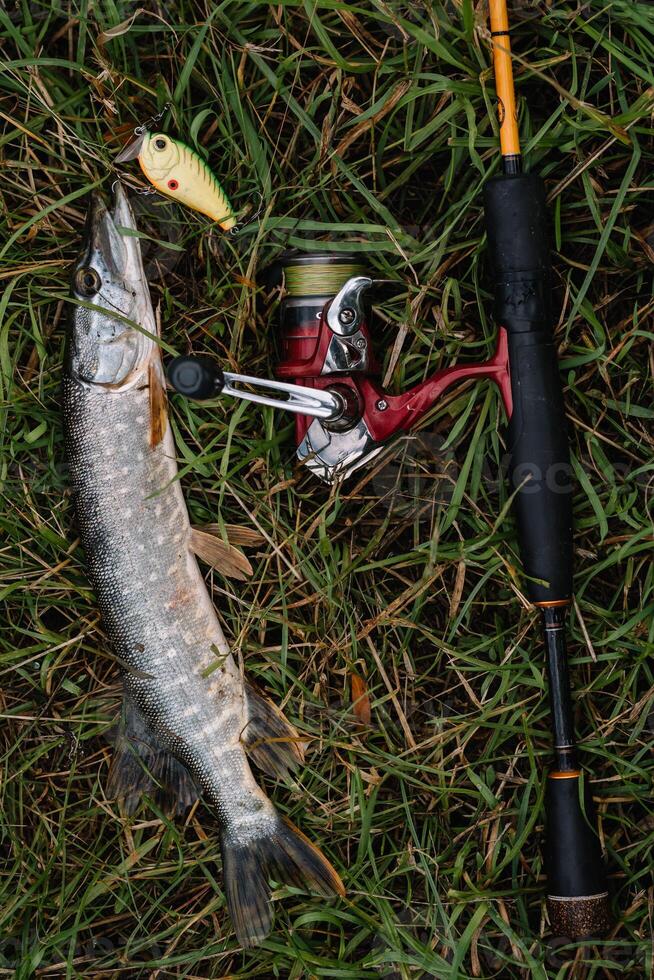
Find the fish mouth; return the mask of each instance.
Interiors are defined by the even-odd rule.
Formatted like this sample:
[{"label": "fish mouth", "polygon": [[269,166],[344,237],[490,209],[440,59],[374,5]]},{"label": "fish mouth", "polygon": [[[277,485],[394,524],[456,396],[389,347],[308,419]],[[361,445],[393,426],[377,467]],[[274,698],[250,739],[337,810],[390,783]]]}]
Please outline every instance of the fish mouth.
[{"label": "fish mouth", "polygon": [[87,213],[83,252],[80,265],[100,263],[115,276],[122,279],[133,279],[139,270],[140,262],[138,238],[129,232],[136,232],[136,222],[126,194],[120,182],[115,183],[113,211],[110,211],[104,198],[98,191],[94,191],[90,197]]},{"label": "fish mouth", "polygon": [[120,229],[135,232],[137,231],[134,215],[126,193],[122,185],[119,180],[115,185],[114,194],[114,208],[112,218],[114,225]]}]

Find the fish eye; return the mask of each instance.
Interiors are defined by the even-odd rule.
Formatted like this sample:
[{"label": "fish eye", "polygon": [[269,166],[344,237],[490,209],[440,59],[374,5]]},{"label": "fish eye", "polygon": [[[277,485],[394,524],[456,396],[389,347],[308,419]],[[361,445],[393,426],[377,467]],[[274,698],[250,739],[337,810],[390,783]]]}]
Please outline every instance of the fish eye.
[{"label": "fish eye", "polygon": [[75,272],[75,288],[77,293],[87,297],[95,296],[99,291],[101,286],[101,278],[95,269],[91,267],[82,267]]},{"label": "fish eye", "polygon": [[154,145],[155,149],[161,151],[166,148],[167,142],[164,138],[159,137],[154,140]]}]

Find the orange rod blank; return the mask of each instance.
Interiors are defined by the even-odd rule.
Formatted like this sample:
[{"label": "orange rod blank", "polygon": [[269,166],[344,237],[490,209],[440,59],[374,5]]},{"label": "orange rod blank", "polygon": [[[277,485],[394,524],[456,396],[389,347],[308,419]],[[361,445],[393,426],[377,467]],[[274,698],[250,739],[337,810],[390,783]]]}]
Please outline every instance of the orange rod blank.
[{"label": "orange rod blank", "polygon": [[498,116],[500,128],[500,144],[503,157],[520,155],[520,149],[514,86],[508,18],[506,0],[490,0],[490,18],[496,87],[498,102]]}]

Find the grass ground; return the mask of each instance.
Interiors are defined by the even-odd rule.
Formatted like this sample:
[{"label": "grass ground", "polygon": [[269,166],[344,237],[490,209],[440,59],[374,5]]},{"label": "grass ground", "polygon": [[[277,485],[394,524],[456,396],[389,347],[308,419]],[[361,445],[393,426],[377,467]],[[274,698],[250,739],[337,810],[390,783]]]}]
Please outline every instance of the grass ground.
[{"label": "grass ground", "polygon": [[[377,341],[391,389],[400,391],[447,362],[485,357],[494,344],[479,188],[498,163],[484,2],[342,4],[332,0],[278,3],[7,0],[0,10],[0,92],[3,244],[0,249],[0,380],[2,391],[1,615],[2,861],[0,868],[0,976],[42,977],[641,978],[652,976],[653,581],[651,496],[654,143],[652,138],[654,17],[647,1],[515,2],[512,6],[521,131],[529,165],[545,176],[552,208],[557,331],[576,466],[576,603],[570,627],[575,713],[608,858],[617,924],[607,940],[586,946],[550,938],[542,891],[543,770],[548,760],[548,714],[539,631],[521,592],[519,563],[499,469],[504,451],[501,403],[486,383],[459,387],[425,421],[422,442],[404,442],[395,455],[332,493],[294,464],[291,420],[254,406],[173,404],[173,421],[192,518],[259,525],[276,545],[254,553],[255,578],[244,586],[209,578],[216,605],[251,674],[312,738],[308,764],[294,787],[269,787],[280,807],[326,850],[347,881],[348,899],[333,904],[280,889],[275,931],[261,949],[243,954],[236,945],[224,907],[215,817],[202,807],[177,824],[147,805],[129,822],[105,796],[112,719],[119,700],[117,673],[84,571],[63,466],[59,393],[70,265],[79,247],[87,191],[115,180],[111,159],[128,130],[171,101],[164,127],[202,150],[242,214],[264,202],[263,216],[229,240],[202,218],[152,197],[136,197],[153,297],[161,305],[165,342],[176,351],[209,350],[234,367],[269,376],[274,354],[270,312],[252,282],[288,246],[363,250],[376,274],[402,278],[406,292],[385,306]],[[361,728],[351,704],[363,680],[371,703],[371,725]],[[124,166],[128,186],[143,187],[134,165]]]}]

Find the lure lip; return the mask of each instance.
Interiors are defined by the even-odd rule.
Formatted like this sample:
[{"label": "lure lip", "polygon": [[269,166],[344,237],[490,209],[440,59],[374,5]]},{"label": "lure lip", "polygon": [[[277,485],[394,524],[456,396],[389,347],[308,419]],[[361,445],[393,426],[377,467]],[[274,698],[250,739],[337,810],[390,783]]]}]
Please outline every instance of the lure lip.
[{"label": "lure lip", "polygon": [[134,140],[127,144],[115,158],[113,163],[123,163],[134,159],[138,157],[140,153],[147,134],[145,131],[137,136]]}]

